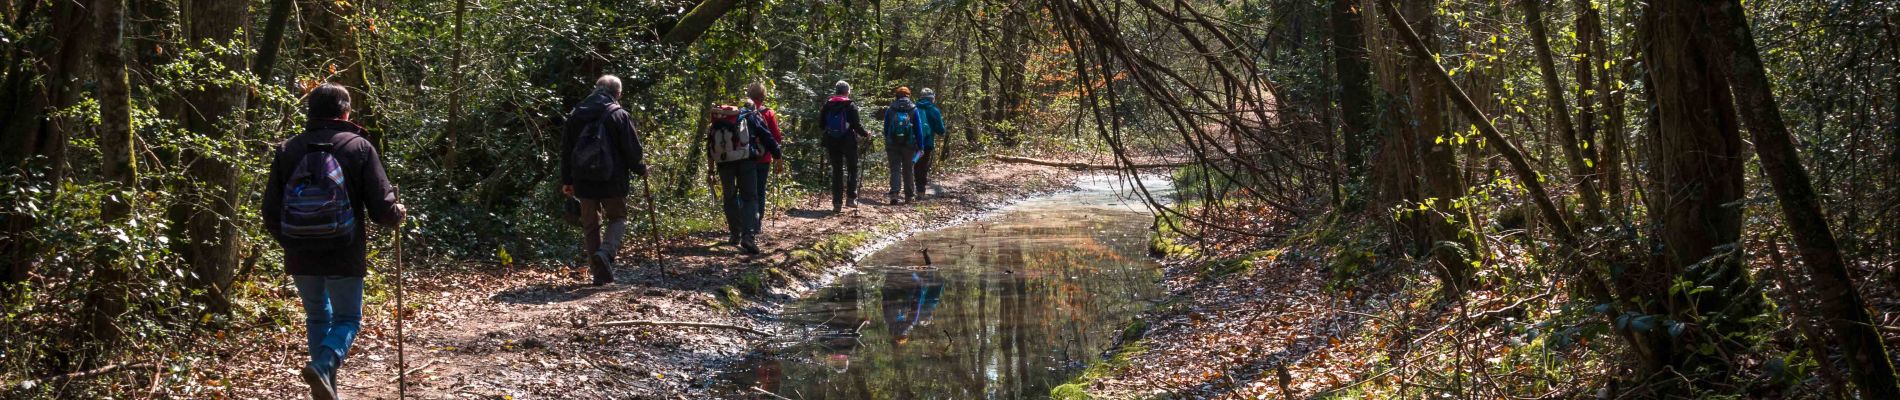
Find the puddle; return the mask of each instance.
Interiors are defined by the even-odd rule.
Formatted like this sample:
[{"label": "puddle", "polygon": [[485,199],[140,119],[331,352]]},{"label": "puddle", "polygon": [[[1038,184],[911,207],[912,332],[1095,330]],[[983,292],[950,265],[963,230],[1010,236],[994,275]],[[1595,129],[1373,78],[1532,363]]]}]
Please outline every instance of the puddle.
[{"label": "puddle", "polygon": [[[724,376],[722,385],[734,394],[749,393],[752,386],[794,399],[1000,399],[1047,398],[1050,389],[1080,374],[1160,292],[1161,271],[1147,253],[1152,218],[1138,198],[1120,196],[1132,189],[1112,177],[1085,177],[1075,191],[1027,201],[970,223],[922,233],[892,244],[860,261],[860,270],[786,307],[783,318],[807,340],[771,345]],[[1150,177],[1144,180],[1152,190],[1164,180]]]}]

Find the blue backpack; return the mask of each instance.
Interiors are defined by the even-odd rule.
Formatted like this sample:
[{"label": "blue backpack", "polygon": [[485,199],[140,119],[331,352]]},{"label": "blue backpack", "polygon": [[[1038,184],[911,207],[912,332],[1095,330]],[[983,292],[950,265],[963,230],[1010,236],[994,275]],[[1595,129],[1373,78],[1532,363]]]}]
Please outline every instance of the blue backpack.
[{"label": "blue backpack", "polygon": [[846,112],[840,111],[830,111],[825,115],[823,120],[825,136],[828,139],[844,139],[851,135],[849,130]]},{"label": "blue backpack", "polygon": [[[301,250],[326,250],[342,248],[352,243],[357,231],[357,222],[346,182],[344,170],[333,153],[339,143],[313,143],[286,181],[283,192],[280,233],[285,238],[293,240],[286,246]],[[341,141],[345,144],[361,137],[349,135]]]},{"label": "blue backpack", "polygon": [[886,130],[889,134],[892,143],[909,145],[915,143],[915,138],[917,130],[916,109],[912,110],[893,114],[889,119]]}]

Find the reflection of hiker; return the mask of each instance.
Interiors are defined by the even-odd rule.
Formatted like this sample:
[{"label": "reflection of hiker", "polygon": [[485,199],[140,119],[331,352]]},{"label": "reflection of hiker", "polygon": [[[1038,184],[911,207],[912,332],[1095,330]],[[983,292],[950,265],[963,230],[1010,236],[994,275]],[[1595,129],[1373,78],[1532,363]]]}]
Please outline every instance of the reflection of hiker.
[{"label": "reflection of hiker", "polygon": [[883,136],[890,169],[890,179],[889,204],[899,204],[901,191],[903,202],[913,202],[917,194],[914,166],[920,157],[918,141],[923,132],[922,117],[910,97],[912,91],[907,87],[898,87],[894,93],[896,97],[888,107],[880,112],[884,125]]},{"label": "reflection of hiker", "polygon": [[888,331],[894,343],[900,345],[908,343],[910,335],[914,327],[930,325],[934,311],[941,299],[943,284],[935,270],[922,271],[905,269],[887,271],[882,291],[883,315]]},{"label": "reflection of hiker", "polygon": [[767,133],[751,99],[743,99],[743,107],[721,106],[713,110],[710,116],[713,120],[709,127],[707,138],[710,161],[714,164],[719,176],[723,214],[727,222],[730,240],[746,253],[755,254],[759,252],[755,239],[759,221],[751,203],[757,201],[757,161],[766,155],[783,158],[777,142]]},{"label": "reflection of hiker", "polygon": [[921,117],[922,128],[920,130],[919,142],[921,156],[917,158],[914,170],[916,191],[919,198],[928,198],[928,192],[929,172],[931,168],[936,139],[945,132],[941,111],[935,103],[936,94],[931,88],[924,88],[920,93],[921,98],[916,101],[916,107]]},{"label": "reflection of hiker", "polygon": [[349,121],[350,99],[345,86],[327,82],[306,95],[306,130],[279,145],[271,166],[261,208],[265,227],[284,249],[283,260],[286,271],[291,275],[306,315],[307,343],[310,360],[300,373],[316,399],[336,398],[336,371],[347,356],[360,327],[367,253],[365,224],[358,221],[368,220],[394,227],[406,217],[406,208],[397,202],[395,190],[388,180],[376,149],[362,137],[364,129]]},{"label": "reflection of hiker", "polygon": [[839,212],[843,206],[857,207],[860,163],[859,140],[870,136],[860,122],[859,110],[850,98],[850,85],[844,81],[838,81],[834,86],[834,95],[827,100],[819,113],[823,130],[821,142],[826,151],[830,170],[830,185],[834,212]]},{"label": "reflection of hiker", "polygon": [[[612,75],[604,75],[596,81],[594,92],[571,111],[567,117],[563,129],[561,176],[563,194],[579,199],[584,254],[588,257],[594,285],[613,283],[614,258],[626,233],[627,215],[626,197],[630,191],[630,179],[632,175],[646,176],[647,170],[640,141],[627,111],[617,103],[622,93],[620,79]],[[604,238],[601,230],[602,216],[607,220]]]}]

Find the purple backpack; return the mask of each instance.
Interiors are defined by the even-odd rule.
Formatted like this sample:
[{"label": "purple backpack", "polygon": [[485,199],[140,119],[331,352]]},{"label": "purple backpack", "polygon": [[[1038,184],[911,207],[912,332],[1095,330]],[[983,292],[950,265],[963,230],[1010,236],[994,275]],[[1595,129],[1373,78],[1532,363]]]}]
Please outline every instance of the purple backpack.
[{"label": "purple backpack", "polygon": [[[313,143],[286,181],[283,193],[283,205],[280,234],[289,240],[285,246],[301,250],[327,250],[341,248],[352,243],[357,231],[357,222],[346,183],[344,170],[333,153],[338,143]],[[359,137],[351,136],[342,140],[344,144]]]}]

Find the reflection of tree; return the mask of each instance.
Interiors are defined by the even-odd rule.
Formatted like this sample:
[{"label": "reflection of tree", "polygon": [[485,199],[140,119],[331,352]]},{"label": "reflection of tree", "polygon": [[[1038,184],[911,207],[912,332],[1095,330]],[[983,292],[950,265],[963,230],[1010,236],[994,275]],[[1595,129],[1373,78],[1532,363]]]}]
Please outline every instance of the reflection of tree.
[{"label": "reflection of tree", "polygon": [[[928,271],[899,268],[849,276],[800,305],[805,310],[837,310],[804,318],[824,330],[842,330],[867,317],[872,321],[852,346],[823,346],[817,355],[847,354],[852,366],[842,373],[824,367],[822,357],[812,357],[813,362],[785,362],[780,393],[807,398],[942,399],[1043,397],[1053,385],[1066,380],[1112,341],[1115,329],[1145,305],[1137,301],[1155,293],[1158,272],[1145,256],[1147,215],[1109,215],[1093,210],[1087,212],[1050,211],[1013,214],[979,224],[922,234],[863,261],[867,265],[911,265],[922,260],[915,254],[927,245],[940,270]],[[898,334],[907,334],[909,339],[898,345]]]}]

